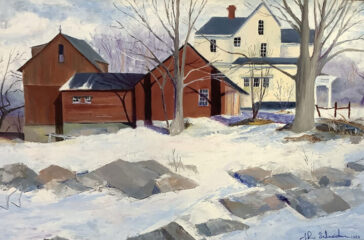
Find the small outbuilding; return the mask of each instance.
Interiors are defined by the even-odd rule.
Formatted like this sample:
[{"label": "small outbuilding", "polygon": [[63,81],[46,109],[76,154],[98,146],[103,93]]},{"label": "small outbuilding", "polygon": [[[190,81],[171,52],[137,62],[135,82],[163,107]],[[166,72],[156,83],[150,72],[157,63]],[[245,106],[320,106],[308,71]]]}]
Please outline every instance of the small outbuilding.
[{"label": "small outbuilding", "polygon": [[[240,94],[248,94],[231,80],[224,75],[197,51],[192,45],[188,44],[186,48],[185,77],[186,75],[183,100],[184,112],[184,117],[207,117],[224,114],[229,115],[235,115],[239,114],[240,108]],[[156,120],[161,121],[174,118],[175,94],[173,81],[168,77],[167,72],[163,66],[159,65],[148,73],[143,79],[136,84],[135,88],[137,112],[137,119],[149,122]],[[168,69],[172,76],[174,71],[173,57],[169,56],[163,63]],[[183,48],[180,48],[180,58],[182,59]],[[164,81],[166,79],[164,88],[160,87]]]},{"label": "small outbuilding", "polygon": [[124,127],[129,126],[135,127],[136,117],[135,93],[134,88],[136,83],[142,79],[145,75],[144,74],[124,73],[75,73],[60,89],[62,101],[63,135],[76,135],[107,132],[114,132]]}]

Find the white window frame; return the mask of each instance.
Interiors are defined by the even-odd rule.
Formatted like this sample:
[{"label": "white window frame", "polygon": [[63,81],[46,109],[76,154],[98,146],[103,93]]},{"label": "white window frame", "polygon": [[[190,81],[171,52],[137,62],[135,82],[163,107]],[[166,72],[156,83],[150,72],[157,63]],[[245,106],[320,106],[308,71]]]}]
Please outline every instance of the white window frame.
[{"label": "white window frame", "polygon": [[260,52],[261,57],[266,57],[267,55],[267,43],[261,43],[261,47]]},{"label": "white window frame", "polygon": [[258,77],[254,77],[253,80],[253,87],[259,87],[260,85],[260,78]]},{"label": "white window frame", "polygon": [[94,97],[90,96],[85,96],[84,99],[85,104],[91,104],[92,102],[92,98]]},{"label": "white window frame", "polygon": [[250,85],[250,78],[248,77],[244,77],[244,87],[249,87]]},{"label": "white window frame", "polygon": [[234,47],[240,47],[241,45],[241,37],[235,37],[234,40]]},{"label": "white window frame", "polygon": [[72,104],[81,104],[82,97],[78,96],[73,96],[72,99]]},{"label": "white window frame", "polygon": [[209,93],[209,89],[199,89],[199,91],[198,106],[199,106],[203,107],[208,106],[209,102],[208,104]]},{"label": "white window frame", "polygon": [[210,39],[210,52],[216,52],[217,51],[216,46],[216,39]]},{"label": "white window frame", "polygon": [[264,21],[263,20],[259,20],[258,23],[258,34],[260,35],[264,35]]}]

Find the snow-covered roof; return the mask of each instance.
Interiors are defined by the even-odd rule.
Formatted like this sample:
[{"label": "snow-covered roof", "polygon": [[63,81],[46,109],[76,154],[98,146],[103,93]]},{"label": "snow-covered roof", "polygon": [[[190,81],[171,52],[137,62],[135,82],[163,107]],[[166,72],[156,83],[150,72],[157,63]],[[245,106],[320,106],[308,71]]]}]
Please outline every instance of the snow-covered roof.
[{"label": "snow-covered roof", "polygon": [[145,75],[144,74],[128,73],[77,73],[71,77],[60,89],[60,91],[89,90],[97,90],[101,91],[112,90],[129,90],[133,88]]}]

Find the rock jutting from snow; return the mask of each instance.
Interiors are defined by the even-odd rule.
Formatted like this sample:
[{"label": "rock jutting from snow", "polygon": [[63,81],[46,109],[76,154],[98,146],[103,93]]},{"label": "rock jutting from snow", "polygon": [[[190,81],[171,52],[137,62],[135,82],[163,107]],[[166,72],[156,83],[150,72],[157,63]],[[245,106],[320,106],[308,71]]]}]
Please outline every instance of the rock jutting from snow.
[{"label": "rock jutting from snow", "polygon": [[266,184],[271,184],[276,186],[284,190],[292,189],[296,188],[310,190],[316,187],[313,185],[299,178],[291,173],[280,173],[282,174],[277,174],[265,179],[264,182]]},{"label": "rock jutting from snow", "polygon": [[91,188],[85,186],[78,182],[78,181],[74,179],[70,179],[62,182],[55,180],[53,180],[45,184],[44,187],[48,190],[49,190],[53,191],[56,195],[61,197],[65,197],[80,193],[86,191],[90,190]]},{"label": "rock jutting from snow", "polygon": [[196,228],[198,229],[199,234],[207,236],[215,236],[220,234],[225,233],[236,231],[240,231],[245,230],[249,228],[249,226],[240,222],[237,221],[227,220],[219,218],[220,219],[213,219],[201,224],[196,224]]},{"label": "rock jutting from snow", "polygon": [[327,188],[320,188],[318,189],[314,189],[308,192],[304,190],[288,190],[286,194],[277,194],[277,196],[281,201],[286,203],[302,215],[307,218],[311,218],[319,216],[323,216],[335,212],[344,211],[350,208],[350,205],[339,196]]},{"label": "rock jutting from snow", "polygon": [[130,237],[126,239],[128,240],[195,240],[182,226],[175,222],[172,222],[167,225],[160,228],[151,232],[146,233],[135,237]]},{"label": "rock jutting from snow", "polygon": [[278,210],[286,206],[285,204],[278,199],[276,195],[280,192],[276,189],[271,186],[266,186],[264,190],[260,191],[259,190],[247,193],[247,194],[229,197],[230,198],[221,199],[220,202],[233,214],[244,219],[264,214],[264,213],[269,211]]},{"label": "rock jutting from snow", "polygon": [[17,163],[13,164],[6,165],[2,168],[0,168],[0,184],[5,185],[8,187],[14,187],[24,192],[30,191],[38,188],[42,185],[41,184],[37,179],[37,174],[32,169],[28,168],[25,164],[20,163]]},{"label": "rock jutting from snow", "polygon": [[[316,177],[319,182],[327,182],[327,180],[328,179],[328,184],[325,185],[336,186],[349,186],[351,185],[351,181],[353,177],[352,174],[333,168],[329,167],[322,167],[313,171],[313,175]],[[324,181],[323,179],[324,178],[328,178],[326,179]]]},{"label": "rock jutting from snow", "polygon": [[241,170],[234,172],[230,172],[230,175],[237,179],[242,183],[248,186],[249,187],[254,187],[258,185],[258,183],[263,181],[263,180],[271,175],[271,171],[267,171],[263,169],[258,167],[253,167],[255,168],[249,168]]},{"label": "rock jutting from snow", "polygon": [[193,188],[197,186],[193,181],[173,173],[167,168],[153,160],[137,162],[129,162],[121,160],[117,160],[108,164],[89,173],[77,177],[79,182],[88,187],[106,186],[115,188],[134,198],[141,199],[145,198],[157,193],[182,190]]},{"label": "rock jutting from snow", "polygon": [[63,181],[76,178],[75,177],[75,173],[69,170],[56,165],[50,165],[50,166],[44,169],[39,172],[38,179],[41,183],[45,184],[53,180]]},{"label": "rock jutting from snow", "polygon": [[355,171],[360,172],[364,171],[364,159],[361,159],[361,160],[354,162],[349,162],[347,165],[347,167],[354,170]]}]

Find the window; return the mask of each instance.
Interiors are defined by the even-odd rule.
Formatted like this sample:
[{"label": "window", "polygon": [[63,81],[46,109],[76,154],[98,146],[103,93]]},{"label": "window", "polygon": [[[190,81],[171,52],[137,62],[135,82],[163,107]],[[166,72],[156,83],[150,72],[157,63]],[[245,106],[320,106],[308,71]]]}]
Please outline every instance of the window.
[{"label": "window", "polygon": [[266,57],[267,53],[267,44],[265,43],[261,43],[261,47],[260,54],[261,52],[261,57]]},{"label": "window", "polygon": [[259,35],[263,35],[264,33],[264,21],[263,20],[259,20],[258,23],[258,33]]},{"label": "window", "polygon": [[268,88],[269,86],[269,79],[270,78],[267,77],[263,78],[263,86],[264,88]]},{"label": "window", "polygon": [[211,39],[210,42],[210,51],[212,52],[216,52],[216,40],[215,39]]},{"label": "window", "polygon": [[250,79],[246,77],[245,79],[244,77],[244,87],[249,87],[250,85]]},{"label": "window", "polygon": [[81,102],[81,97],[77,96],[74,96],[72,99],[72,103],[75,104],[80,104]]},{"label": "window", "polygon": [[198,106],[208,106],[208,89],[200,89],[199,91],[199,95]]},{"label": "window", "polygon": [[240,37],[236,37],[235,39],[234,37],[234,47],[240,47],[241,45],[241,38]]},{"label": "window", "polygon": [[260,83],[260,78],[254,78],[253,86],[255,87],[259,87]]},{"label": "window", "polygon": [[59,63],[63,63],[64,61],[64,46],[61,44],[59,44],[58,49],[58,59]]},{"label": "window", "polygon": [[85,99],[85,103],[87,104],[91,104],[92,100],[92,96],[86,96]]}]

